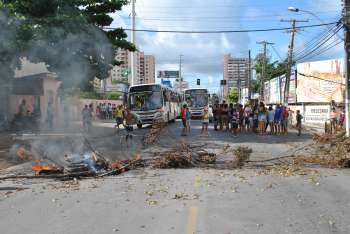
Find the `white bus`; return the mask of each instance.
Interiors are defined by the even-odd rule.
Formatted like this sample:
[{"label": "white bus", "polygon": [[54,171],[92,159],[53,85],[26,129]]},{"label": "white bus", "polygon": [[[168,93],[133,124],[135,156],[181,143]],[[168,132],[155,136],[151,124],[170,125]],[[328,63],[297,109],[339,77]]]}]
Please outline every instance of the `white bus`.
[{"label": "white bus", "polygon": [[140,85],[136,85],[129,88],[128,105],[132,113],[136,115],[138,120],[137,124],[138,128],[141,128],[143,124],[151,124],[155,121],[159,121],[168,122],[173,121],[180,116],[182,99],[180,94],[168,87],[164,86],[160,84],[144,84]]},{"label": "white bus", "polygon": [[209,93],[207,89],[199,88],[194,88],[192,89],[186,89],[184,93],[185,97],[185,101],[188,106],[190,111],[193,118],[199,118],[203,117],[204,107],[208,106],[209,98]]}]

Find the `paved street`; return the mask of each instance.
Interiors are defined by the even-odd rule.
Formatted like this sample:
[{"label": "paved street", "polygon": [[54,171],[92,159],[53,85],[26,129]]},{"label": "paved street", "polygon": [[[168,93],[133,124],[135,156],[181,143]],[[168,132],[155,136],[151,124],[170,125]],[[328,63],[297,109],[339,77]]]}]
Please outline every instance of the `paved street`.
[{"label": "paved street", "polygon": [[[220,233],[224,234],[247,233],[349,233],[350,205],[348,198],[350,194],[349,170],[319,170],[319,173],[308,173],[296,176],[264,175],[260,173],[263,169],[255,168],[247,168],[232,170],[210,169],[174,169],[160,170],[146,168],[128,172],[118,176],[69,182],[30,180],[4,181],[0,183],[0,225],[3,233],[151,233],[187,233]],[[210,137],[199,137],[200,125],[199,121],[192,121],[191,135],[183,139],[192,144],[203,144],[205,149],[217,152],[226,144],[235,145],[247,145],[253,148],[252,160],[264,159],[286,155],[298,147],[311,142],[309,133],[299,138],[293,133],[287,136],[258,136],[254,134],[243,134],[238,138],[232,138],[229,133],[210,130]],[[142,148],[141,154],[151,158],[152,152],[171,147],[181,139],[179,131],[180,121],[166,127],[163,131],[159,144]],[[110,136],[106,138],[94,138],[99,150],[108,152],[107,147],[116,136]],[[136,136],[145,134],[149,128],[134,131]],[[112,131],[107,123],[105,131]],[[140,146],[137,136],[134,143]]]}]

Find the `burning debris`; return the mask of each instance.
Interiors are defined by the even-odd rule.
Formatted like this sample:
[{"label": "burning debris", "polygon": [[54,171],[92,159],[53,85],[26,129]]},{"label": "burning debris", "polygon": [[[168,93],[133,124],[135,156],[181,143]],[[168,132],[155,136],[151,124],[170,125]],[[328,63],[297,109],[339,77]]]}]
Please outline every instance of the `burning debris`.
[{"label": "burning debris", "polygon": [[200,149],[196,149],[196,147],[191,146],[186,143],[182,142],[172,149],[168,151],[156,153],[156,157],[152,163],[153,168],[159,168],[163,169],[168,168],[187,168],[204,165],[212,164],[216,162],[216,155],[212,153],[207,152],[206,150]]},{"label": "burning debris", "polygon": [[59,167],[53,164],[49,165],[45,165],[41,164],[39,160],[37,160],[35,165],[32,166],[32,170],[35,172],[35,175],[41,175],[58,174],[63,173],[63,168],[61,167]]}]

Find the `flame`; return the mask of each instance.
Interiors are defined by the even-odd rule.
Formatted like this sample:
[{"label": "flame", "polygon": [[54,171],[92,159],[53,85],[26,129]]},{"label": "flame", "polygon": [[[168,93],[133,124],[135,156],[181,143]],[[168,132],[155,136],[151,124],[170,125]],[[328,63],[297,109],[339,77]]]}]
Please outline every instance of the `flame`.
[{"label": "flame", "polygon": [[43,171],[52,172],[56,172],[60,171],[60,168],[59,168],[54,165],[42,165],[40,162],[40,160],[36,160],[36,164],[32,166],[32,170],[35,171],[35,174],[38,175]]}]

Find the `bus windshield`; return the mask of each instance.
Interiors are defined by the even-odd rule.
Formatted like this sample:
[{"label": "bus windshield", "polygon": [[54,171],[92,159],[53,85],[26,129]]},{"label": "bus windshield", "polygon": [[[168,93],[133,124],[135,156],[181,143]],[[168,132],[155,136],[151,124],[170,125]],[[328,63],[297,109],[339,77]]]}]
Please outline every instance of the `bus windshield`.
[{"label": "bus windshield", "polygon": [[207,105],[208,105],[208,93],[206,89],[195,89],[193,90],[186,90],[185,93],[185,98],[187,103],[189,107],[203,107]]},{"label": "bus windshield", "polygon": [[143,91],[145,92],[140,92],[130,93],[129,96],[129,101],[130,109],[133,111],[145,111],[158,109],[162,107],[162,103],[163,99],[162,96],[161,91]]}]

